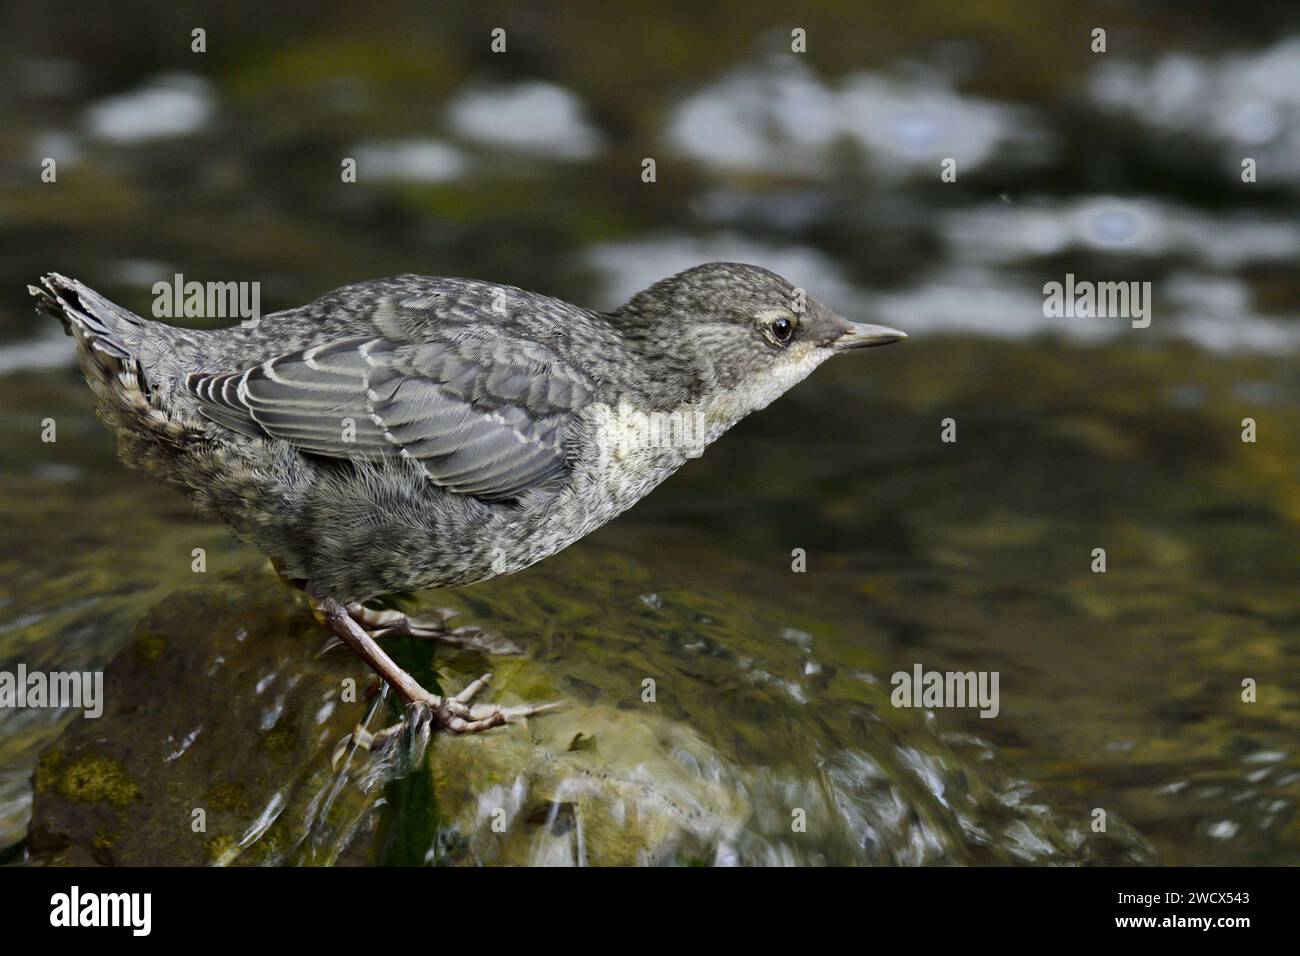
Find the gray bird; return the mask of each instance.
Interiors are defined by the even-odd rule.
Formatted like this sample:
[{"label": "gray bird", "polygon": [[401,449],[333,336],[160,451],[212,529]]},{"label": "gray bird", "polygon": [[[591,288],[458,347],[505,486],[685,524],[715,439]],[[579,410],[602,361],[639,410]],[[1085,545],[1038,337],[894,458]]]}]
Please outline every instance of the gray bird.
[{"label": "gray bird", "polygon": [[384,594],[474,583],[523,569],[559,551],[626,510],[745,416],[768,405],[833,354],[903,340],[902,331],[847,321],[772,272],[751,265],[710,262],[658,282],[606,314],[515,288],[473,280],[405,275],[344,286],[304,306],[215,332],[180,329],[134,315],[77,281],[50,273],[32,291],[40,311],[58,318],[77,342],[79,362],[124,461],[176,488],[265,552],[282,575],[305,590],[322,622],[366,661],[408,705],[452,732],[477,732],[537,713],[551,705],[511,707],[469,703],[488,676],[447,698],[428,693],[381,649],[374,638],[394,633],[455,641],[447,629],[361,603]]}]

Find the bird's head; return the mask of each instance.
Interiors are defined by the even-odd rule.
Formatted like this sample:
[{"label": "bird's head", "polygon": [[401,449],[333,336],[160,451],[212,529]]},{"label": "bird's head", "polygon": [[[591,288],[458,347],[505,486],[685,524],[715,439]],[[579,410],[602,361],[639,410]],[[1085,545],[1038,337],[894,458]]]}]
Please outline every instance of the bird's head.
[{"label": "bird's head", "polygon": [[736,420],[769,404],[834,354],[905,340],[906,334],[887,327],[851,322],[772,271],[746,264],[717,262],[700,265],[663,280],[639,293],[614,314],[629,331],[633,329],[647,355],[662,355],[667,370],[688,374],[697,385],[695,398],[716,397],[720,415]]}]

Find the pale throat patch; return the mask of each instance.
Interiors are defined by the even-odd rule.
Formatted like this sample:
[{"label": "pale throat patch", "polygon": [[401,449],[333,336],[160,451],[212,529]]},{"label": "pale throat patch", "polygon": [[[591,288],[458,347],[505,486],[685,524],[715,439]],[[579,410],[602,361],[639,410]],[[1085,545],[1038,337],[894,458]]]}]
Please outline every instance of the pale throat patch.
[{"label": "pale throat patch", "polygon": [[834,353],[809,343],[798,343],[775,358],[768,367],[730,388],[716,388],[704,398],[681,404],[669,411],[647,411],[637,403],[627,399],[590,406],[587,413],[595,428],[595,443],[598,453],[590,469],[600,485],[611,482],[621,487],[639,469],[651,488],[687,460],[701,455],[705,448],[747,415],[762,409],[800,382]]},{"label": "pale throat patch", "polygon": [[725,429],[750,413],[764,408],[806,377],[832,354],[831,350],[805,345],[801,354],[792,351],[783,355],[761,374],[752,376],[733,388],[721,390],[695,404],[710,422]]},{"label": "pale throat patch", "polygon": [[648,412],[625,400],[613,406],[603,404],[592,408],[603,466],[615,461],[627,464],[638,462],[656,466],[699,456],[706,447],[745,416],[766,406],[805,378],[832,353],[828,350],[809,346],[798,353],[784,355],[767,369],[735,387],[718,390],[703,399],[684,403],[667,412]]}]

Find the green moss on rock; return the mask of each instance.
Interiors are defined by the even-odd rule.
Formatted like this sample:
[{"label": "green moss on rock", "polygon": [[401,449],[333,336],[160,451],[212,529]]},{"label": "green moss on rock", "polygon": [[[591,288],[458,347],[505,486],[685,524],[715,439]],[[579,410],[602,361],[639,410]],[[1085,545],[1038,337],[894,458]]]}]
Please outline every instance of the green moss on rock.
[{"label": "green moss on rock", "polygon": [[232,857],[238,846],[237,840],[227,834],[218,834],[203,844],[212,863],[223,863]]},{"label": "green moss on rock", "polygon": [[98,756],[87,756],[80,759],[68,766],[59,783],[59,792],[68,799],[79,802],[107,802],[116,807],[125,807],[140,795],[139,788],[130,778],[120,763],[110,758]]},{"label": "green moss on rock", "polygon": [[295,727],[288,721],[280,721],[263,737],[262,742],[265,749],[273,753],[280,754],[286,753],[292,750],[298,736]]},{"label": "green moss on rock", "polygon": [[42,752],[38,760],[34,775],[34,785],[37,793],[45,793],[55,786],[58,781],[58,770],[64,756],[61,748],[54,746]]},{"label": "green moss on rock", "polygon": [[141,666],[152,667],[159,660],[165,649],[167,641],[166,635],[155,631],[146,631],[136,638],[134,646],[134,652],[136,660]]},{"label": "green moss on rock", "polygon": [[203,799],[207,808],[218,812],[244,814],[248,812],[249,806],[245,788],[242,783],[227,781],[213,783],[206,793]]}]

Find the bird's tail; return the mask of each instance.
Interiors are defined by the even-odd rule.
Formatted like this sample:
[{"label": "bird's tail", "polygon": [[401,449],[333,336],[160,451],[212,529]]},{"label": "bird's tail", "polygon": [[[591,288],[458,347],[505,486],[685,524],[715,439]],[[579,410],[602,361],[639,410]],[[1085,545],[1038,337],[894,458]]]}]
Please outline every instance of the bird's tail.
[{"label": "bird's tail", "polygon": [[68,334],[78,339],[79,344],[116,362],[131,363],[136,359],[148,325],[146,320],[108,300],[82,283],[55,273],[50,273],[42,277],[40,286],[28,286],[29,291],[35,298],[38,311],[60,320]]},{"label": "bird's tail", "polygon": [[192,438],[186,419],[171,406],[169,376],[178,345],[192,342],[190,333],[144,318],[112,302],[84,284],[52,272],[29,288],[39,312],[57,318],[77,343],[79,365],[96,399],[100,417],[118,437],[119,453],[128,464],[153,470],[166,480],[171,480],[165,464],[177,444]]}]

